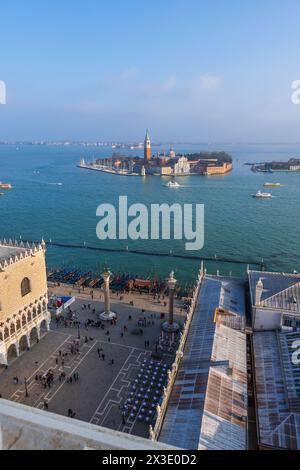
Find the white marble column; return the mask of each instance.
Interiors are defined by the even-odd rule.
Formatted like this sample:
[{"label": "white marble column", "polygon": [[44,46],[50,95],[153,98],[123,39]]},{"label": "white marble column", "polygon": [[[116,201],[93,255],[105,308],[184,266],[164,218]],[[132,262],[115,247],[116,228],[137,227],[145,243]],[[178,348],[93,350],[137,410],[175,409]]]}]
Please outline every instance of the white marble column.
[{"label": "white marble column", "polygon": [[18,341],[14,344],[17,357],[19,357],[20,352],[19,349],[19,341]]},{"label": "white marble column", "polygon": [[40,340],[40,325],[39,323],[36,327],[37,335],[37,339]]},{"label": "white marble column", "polygon": [[50,330],[50,326],[51,320],[50,313],[49,315],[46,319],[45,321],[46,325],[46,331],[49,332]]}]

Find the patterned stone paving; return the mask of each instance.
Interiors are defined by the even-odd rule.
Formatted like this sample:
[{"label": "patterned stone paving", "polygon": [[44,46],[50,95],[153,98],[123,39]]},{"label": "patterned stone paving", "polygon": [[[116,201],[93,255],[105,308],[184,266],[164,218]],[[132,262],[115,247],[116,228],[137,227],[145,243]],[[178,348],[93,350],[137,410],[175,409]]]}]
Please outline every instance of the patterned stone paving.
[{"label": "patterned stone paving", "polygon": [[[145,327],[143,336],[134,335],[130,332],[135,328],[141,315],[140,309],[117,303],[118,321],[116,326],[108,325],[110,339],[102,329],[90,328],[86,330],[83,326],[81,330],[80,349],[78,354],[70,354],[70,346],[77,337],[77,329],[68,327],[52,325],[52,329],[38,344],[34,344],[30,351],[24,353],[17,359],[13,360],[7,370],[0,369],[0,392],[3,398],[43,409],[46,400],[50,412],[66,415],[69,407],[76,412],[76,418],[96,424],[148,437],[148,426],[144,423],[127,420],[123,426],[120,406],[127,397],[131,382],[137,375],[142,361],[151,355],[151,350],[159,336],[161,320],[157,314],[150,317],[151,311],[144,313],[152,319],[151,326]],[[43,375],[51,368],[54,374],[54,382],[50,388],[45,388],[40,380],[35,379],[36,375]],[[70,385],[65,379],[59,382],[58,377],[63,370],[68,377],[76,371],[79,375],[79,381]],[[75,303],[81,322],[92,316],[92,311],[81,311],[82,300]],[[94,301],[91,308],[96,307],[96,313],[103,310],[103,303]],[[98,357],[97,348],[102,348],[105,353],[105,361]],[[64,359],[64,366],[59,357],[58,351],[68,352]],[[29,396],[25,397],[24,377],[27,377],[28,390]],[[150,341],[150,348],[145,349],[144,344],[146,339]],[[15,376],[19,376],[19,385],[14,384],[13,380]],[[125,324],[128,328],[128,332],[122,334]],[[84,336],[89,337],[89,341],[85,344]],[[128,322],[129,313],[133,318]]]},{"label": "patterned stone paving", "polygon": [[[80,363],[95,345],[97,343],[91,344],[92,343],[84,344],[81,339],[81,346],[78,354],[70,355],[70,347],[72,344],[75,337],[68,334],[66,338],[63,342],[50,356],[27,380],[27,388],[29,396],[26,402],[28,405],[39,408],[43,408],[44,401],[50,401],[55,394],[60,390],[66,382],[67,377],[74,373]],[[52,370],[56,378],[60,373],[65,372],[66,374],[66,378],[60,382],[56,379],[50,389],[43,386],[40,381],[35,380],[36,375],[43,375],[50,369]],[[24,396],[24,384],[9,397],[10,401],[23,402]],[[56,365],[55,360],[58,356],[58,350],[68,354],[64,359],[64,366],[61,361]]]},{"label": "patterned stone paving", "polygon": [[[150,352],[142,352],[134,348],[129,355],[123,367],[116,378],[110,389],[99,405],[90,423],[109,427],[110,420],[109,417],[113,414],[118,414],[120,417],[120,406],[128,396],[128,392],[132,381],[136,376],[144,359],[150,356]],[[128,420],[126,425],[122,425],[122,419],[118,428],[118,429],[131,434],[136,423],[137,422]]]}]

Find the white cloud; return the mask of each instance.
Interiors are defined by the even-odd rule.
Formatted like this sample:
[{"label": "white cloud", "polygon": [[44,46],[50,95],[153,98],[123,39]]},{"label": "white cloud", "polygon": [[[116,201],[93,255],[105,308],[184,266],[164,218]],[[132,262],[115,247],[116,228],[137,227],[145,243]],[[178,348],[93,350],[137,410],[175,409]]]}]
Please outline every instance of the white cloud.
[{"label": "white cloud", "polygon": [[122,80],[131,80],[137,78],[139,71],[137,67],[131,67],[122,71],[120,76]]},{"label": "white cloud", "polygon": [[165,92],[169,92],[173,90],[176,87],[177,81],[175,77],[170,77],[163,83],[162,88],[162,90]]},{"label": "white cloud", "polygon": [[191,87],[191,91],[193,95],[199,95],[208,92],[213,92],[218,91],[221,87],[223,83],[223,79],[221,76],[211,75],[202,75],[192,83]]}]

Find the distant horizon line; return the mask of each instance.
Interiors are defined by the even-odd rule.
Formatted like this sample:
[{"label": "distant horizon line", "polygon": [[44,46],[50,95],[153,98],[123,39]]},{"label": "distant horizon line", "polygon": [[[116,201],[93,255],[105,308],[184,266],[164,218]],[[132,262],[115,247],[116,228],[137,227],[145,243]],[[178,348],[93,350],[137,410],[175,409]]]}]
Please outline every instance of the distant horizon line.
[{"label": "distant horizon line", "polygon": [[[138,146],[143,142],[118,141],[106,140],[82,140],[74,141],[66,139],[48,140],[41,139],[39,140],[7,140],[0,141],[0,145],[45,145],[68,146],[103,146],[105,147],[114,145],[127,146]],[[175,145],[204,145],[208,146],[215,145],[276,145],[280,146],[285,145],[300,145],[300,142],[286,141],[288,142],[256,141],[251,142],[243,141],[197,141],[176,141],[164,141],[152,142],[150,146],[154,147],[168,145],[172,146]],[[137,151],[138,147],[133,149]]]}]

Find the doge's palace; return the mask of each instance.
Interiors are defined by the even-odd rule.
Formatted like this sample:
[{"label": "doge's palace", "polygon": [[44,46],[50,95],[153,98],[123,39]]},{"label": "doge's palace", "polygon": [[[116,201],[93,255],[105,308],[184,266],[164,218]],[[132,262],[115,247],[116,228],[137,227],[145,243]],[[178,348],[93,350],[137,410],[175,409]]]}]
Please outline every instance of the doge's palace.
[{"label": "doge's palace", "polygon": [[47,307],[48,302],[47,293],[47,281],[45,261],[45,245],[44,241],[38,244],[25,243],[9,240],[0,240],[0,364],[8,365],[10,357],[19,356],[21,350],[30,348],[32,341],[39,341],[42,328],[49,331],[50,319],[50,314]]}]

